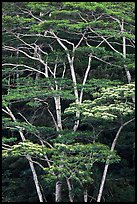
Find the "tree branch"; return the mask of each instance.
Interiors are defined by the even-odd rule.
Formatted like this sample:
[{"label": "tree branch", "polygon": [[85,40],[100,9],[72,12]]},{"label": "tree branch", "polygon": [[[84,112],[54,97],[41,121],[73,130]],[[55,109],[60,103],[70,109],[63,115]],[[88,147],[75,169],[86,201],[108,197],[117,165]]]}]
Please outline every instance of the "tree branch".
[{"label": "tree branch", "polygon": [[[100,202],[101,200],[102,195],[103,191],[106,178],[109,165],[109,156],[106,161],[106,164],[105,165],[103,174],[100,186],[98,195],[97,200],[97,202]],[[124,127],[130,123],[131,122],[135,120],[135,118],[133,118],[131,119],[123,124],[122,124],[118,130],[116,135],[112,143],[111,148],[111,152],[113,152],[116,145],[116,143],[123,128]]]}]

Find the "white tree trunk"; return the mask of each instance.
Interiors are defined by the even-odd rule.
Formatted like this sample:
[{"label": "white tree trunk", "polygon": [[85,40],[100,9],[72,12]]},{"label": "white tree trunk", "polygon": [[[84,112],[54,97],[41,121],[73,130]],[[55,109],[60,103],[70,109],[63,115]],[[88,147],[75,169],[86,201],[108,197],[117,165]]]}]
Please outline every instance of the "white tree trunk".
[{"label": "white tree trunk", "polygon": [[[97,201],[98,202],[100,202],[101,199],[104,186],[104,185],[106,178],[109,165],[110,164],[106,163],[109,161],[109,157],[107,161],[107,162],[106,162],[102,178],[100,187],[98,196]],[[119,129],[113,142],[111,147],[111,151],[113,151],[115,147],[116,143],[116,142],[123,127],[131,121],[127,121],[129,122],[124,123]],[[126,38],[127,37],[123,36],[123,58],[126,58]],[[131,75],[129,71],[125,65],[124,65],[127,78],[128,83],[132,82],[131,81]],[[121,32],[124,32],[124,21],[122,20],[121,28]],[[133,96],[132,99],[133,103],[135,103],[135,99]]]},{"label": "white tree trunk", "polygon": [[72,187],[70,182],[68,178],[66,178],[67,184],[68,185],[69,197],[70,202],[74,202],[74,196],[72,194]]},{"label": "white tree trunk", "polygon": [[[74,56],[70,57],[70,55],[71,54],[67,53],[68,60],[70,67],[71,72],[72,80],[74,84],[74,90],[75,100],[76,104],[78,104],[82,103],[83,96],[83,92],[84,88],[82,88],[80,94],[80,98],[79,95],[77,88],[77,84],[76,75],[74,67]],[[86,82],[91,66],[91,62],[92,56],[90,53],[89,58],[88,66],[84,75],[84,77],[82,85],[84,86]],[[76,131],[79,125],[80,120],[79,122],[80,112],[78,111],[77,110],[76,115],[77,120],[75,122],[73,129],[74,133]]]},{"label": "white tree trunk", "polygon": [[[123,36],[123,58],[127,59],[126,58],[126,38],[127,37]],[[131,82],[131,75],[129,70],[128,70],[126,65],[124,65],[125,70],[127,78],[128,83],[130,84]],[[124,32],[124,21],[122,20],[121,28],[121,32]],[[132,97],[132,100],[135,105],[135,97]]]},{"label": "white tree trunk", "polygon": [[[91,66],[92,54],[90,54],[89,57],[88,65],[84,76],[83,83],[82,85],[84,86],[87,80],[89,72],[91,68]],[[80,94],[80,101],[79,99],[80,103],[82,103],[83,95],[84,88],[82,88]]]},{"label": "white tree trunk", "polygon": [[[80,99],[79,96],[78,90],[77,88],[77,84],[76,75],[74,67],[74,54],[76,50],[77,49],[84,38],[86,32],[84,32],[84,33],[76,46],[75,47],[73,43],[72,43],[67,40],[59,38],[55,33],[51,30],[49,33],[53,35],[62,48],[66,51],[67,58],[69,63],[71,74],[72,80],[74,85],[73,89],[74,89],[75,100],[76,104],[79,104],[81,100],[82,101],[83,93],[83,89],[81,90]],[[79,122],[80,112],[77,111],[76,114],[76,118],[77,118],[73,127],[73,128],[74,133],[77,129],[79,125]],[[89,62],[88,67],[84,76],[83,85],[86,83],[87,77],[90,69],[91,57],[90,55],[89,60]],[[72,50],[72,57],[70,54],[68,48],[64,45],[66,44],[63,44],[62,40],[66,42],[71,45],[72,45],[73,49]]]},{"label": "white tree trunk", "polygon": [[[28,161],[32,172],[33,178],[35,185],[38,196],[40,202],[43,202],[43,198],[39,184],[37,174],[35,170],[35,168],[32,160],[30,155],[26,155],[26,158]],[[16,122],[17,122],[15,117],[12,112],[8,107],[6,107],[7,111],[6,112],[3,108],[3,111],[9,115],[15,123]],[[22,140],[23,141],[25,141],[26,140],[24,135],[21,129],[22,128],[17,126],[15,127],[19,128],[19,133]]]},{"label": "white tree trunk", "polygon": [[33,179],[35,184],[36,189],[39,199],[40,202],[44,202],[43,199],[43,198],[39,184],[37,174],[35,170],[35,168],[32,160],[30,155],[27,155],[26,158],[28,159],[31,170],[33,175]]},{"label": "white tree trunk", "polygon": [[[62,130],[62,126],[61,111],[61,100],[60,96],[56,96],[58,97],[54,97],[56,111],[57,123],[56,121],[57,125],[57,131],[61,131]],[[61,202],[62,200],[62,181],[58,180],[56,183],[55,192],[55,202]]]},{"label": "white tree trunk", "polygon": [[[101,200],[102,195],[103,191],[106,178],[109,165],[109,157],[108,157],[105,165],[103,174],[100,187],[99,190],[98,197],[97,198],[97,202],[100,202]],[[114,151],[115,146],[121,131],[123,128],[125,126],[129,123],[133,121],[134,119],[134,118],[130,120],[121,125],[120,128],[119,128],[117,133],[113,141],[111,148],[111,152]]]},{"label": "white tree trunk", "polygon": [[58,97],[54,97],[56,111],[57,123],[57,131],[62,130],[62,125],[61,112],[61,100],[60,96],[56,96]]},{"label": "white tree trunk", "polygon": [[77,105],[79,101],[79,96],[77,88],[76,74],[74,68],[74,56],[70,57],[70,55],[71,54],[67,53],[67,56],[70,67],[72,80],[74,84],[74,92],[76,103]]},{"label": "white tree trunk", "polygon": [[[74,84],[74,90],[75,100],[76,104],[79,104],[79,96],[77,88],[76,73],[75,75],[74,64],[74,56],[71,58],[69,53],[67,53],[67,55],[70,67],[72,80]],[[79,125],[79,122],[80,112],[76,112],[76,118],[77,118],[74,125],[73,129],[74,133],[77,129]]]},{"label": "white tree trunk", "polygon": [[86,188],[84,191],[84,202],[88,202],[88,193]]},{"label": "white tree trunk", "polygon": [[55,202],[62,202],[62,182],[58,181],[56,183],[55,196]]},{"label": "white tree trunk", "polygon": [[[127,59],[126,58],[126,38],[127,37],[123,36],[123,58]],[[128,83],[132,82],[131,81],[131,75],[129,71],[126,66],[127,65],[124,65],[127,78]],[[122,34],[124,31],[124,22],[122,19],[121,30]]]}]

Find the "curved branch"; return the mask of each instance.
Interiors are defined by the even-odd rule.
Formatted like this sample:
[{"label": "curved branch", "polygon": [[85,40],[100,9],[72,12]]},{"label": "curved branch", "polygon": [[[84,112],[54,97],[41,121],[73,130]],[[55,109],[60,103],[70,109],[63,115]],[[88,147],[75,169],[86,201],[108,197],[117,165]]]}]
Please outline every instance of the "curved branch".
[{"label": "curved branch", "polygon": [[[109,165],[109,156],[106,161],[106,164],[105,165],[103,174],[100,186],[98,195],[97,200],[97,202],[100,202],[101,200],[102,195],[103,191],[106,178]],[[116,145],[116,143],[123,128],[124,127],[130,123],[131,122],[135,120],[135,118],[133,118],[131,119],[123,124],[122,124],[118,130],[116,135],[113,141],[111,146],[111,150],[109,151],[113,152]]]}]

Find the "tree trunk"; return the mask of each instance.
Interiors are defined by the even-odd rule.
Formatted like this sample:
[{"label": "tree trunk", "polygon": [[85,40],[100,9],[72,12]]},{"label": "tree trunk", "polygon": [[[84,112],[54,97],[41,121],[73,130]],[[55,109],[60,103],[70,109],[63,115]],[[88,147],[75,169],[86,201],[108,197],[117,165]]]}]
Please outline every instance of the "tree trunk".
[{"label": "tree trunk", "polygon": [[88,196],[87,189],[84,189],[84,202],[88,202]]},{"label": "tree trunk", "polygon": [[[97,202],[100,202],[101,199],[104,186],[104,185],[106,178],[107,173],[109,165],[108,163],[109,159],[108,159],[105,165],[104,171],[103,174],[101,183],[99,193],[98,195]],[[120,127],[114,140],[111,147],[111,151],[113,151],[115,147],[116,143],[116,142],[123,127],[131,121],[129,121],[125,123]],[[127,37],[123,36],[123,58],[126,58],[126,38]],[[130,84],[131,80],[131,75],[129,71],[125,65],[124,66],[127,78],[128,83]],[[122,20],[121,28],[121,32],[124,32],[124,21]],[[135,99],[133,96],[132,99],[133,103],[135,103]]]},{"label": "tree trunk", "polygon": [[[37,173],[36,173],[34,165],[30,155],[26,155],[26,159],[28,160],[30,167],[30,168],[32,172],[33,178],[35,185],[36,189],[39,199],[40,202],[43,202],[43,198],[40,188],[38,180]],[[23,131],[19,131],[22,141],[25,141],[26,140],[23,133],[21,132]]]},{"label": "tree trunk", "polygon": [[[28,161],[32,172],[33,178],[35,185],[38,196],[40,202],[43,202],[43,198],[39,184],[37,174],[35,170],[35,168],[32,160],[30,155],[26,155],[26,158]],[[16,119],[11,110],[7,107],[6,106],[7,111],[4,111],[4,108],[3,111],[9,115],[10,115],[10,116],[15,123],[16,121]],[[17,126],[15,127],[19,128],[19,133],[22,140],[23,141],[25,141],[26,140],[24,135],[21,129],[22,128]]]},{"label": "tree trunk", "polygon": [[[92,54],[90,54],[89,57],[88,65],[86,71],[84,75],[84,77],[82,85],[84,86],[87,80],[89,72],[91,68],[91,66]],[[79,100],[81,104],[82,102],[83,96],[83,92],[84,88],[82,88],[80,94],[80,99]]]},{"label": "tree trunk", "polygon": [[[97,202],[100,202],[101,200],[102,195],[104,187],[104,185],[106,178],[109,165],[109,157],[108,157],[105,165],[103,174],[100,187],[97,199]],[[118,138],[120,134],[120,133],[124,126],[126,126],[126,125],[134,120],[134,118],[130,120],[121,125],[120,128],[119,128],[117,133],[113,141],[111,148],[111,152],[114,151],[115,146]]]},{"label": "tree trunk", "polygon": [[62,125],[61,112],[61,99],[59,95],[58,97],[54,97],[56,111],[57,123],[57,131],[63,130],[62,129]]},{"label": "tree trunk", "polygon": [[69,198],[70,202],[74,202],[73,198],[74,200],[74,196],[72,194],[72,187],[70,182],[68,178],[66,178],[67,183],[69,192]]},{"label": "tree trunk", "polygon": [[[126,58],[126,38],[127,37],[123,36],[123,58],[127,59]],[[128,83],[132,82],[131,81],[131,75],[129,71],[125,65],[124,66],[126,73]],[[122,19],[121,30],[122,34],[124,31],[124,22]]]},{"label": "tree trunk", "polygon": [[[123,36],[123,58],[127,59],[126,58],[126,38],[127,37]],[[124,65],[125,70],[127,78],[128,83],[130,84],[131,82],[131,75],[129,70],[128,70],[126,65]],[[124,32],[124,22],[122,19],[121,32]],[[135,105],[135,98],[133,95],[132,100]]]},{"label": "tree trunk", "polygon": [[40,202],[44,202],[43,199],[43,198],[40,188],[38,180],[37,174],[35,170],[33,162],[30,155],[27,155],[26,158],[28,159],[29,163],[33,176],[33,178],[37,192],[39,199]]},{"label": "tree trunk", "polygon": [[[61,103],[60,99],[61,100],[60,96],[56,97],[54,97],[55,104],[56,110],[57,124],[57,131],[61,131],[62,130],[62,126],[61,111]],[[55,202],[61,202],[62,200],[62,181],[58,180],[56,183],[55,192]]]},{"label": "tree trunk", "polygon": [[[68,53],[67,52],[67,56],[70,67],[72,80],[74,84],[74,89],[75,101],[77,105],[79,102],[79,96],[77,88],[76,73],[75,75],[74,64],[74,56],[70,57],[70,54]],[[76,118],[77,118],[74,125],[73,129],[74,133],[77,129],[79,125],[79,121],[80,113],[78,112],[76,112]]]},{"label": "tree trunk", "polygon": [[55,196],[55,202],[62,202],[62,182],[58,181],[56,183]]}]

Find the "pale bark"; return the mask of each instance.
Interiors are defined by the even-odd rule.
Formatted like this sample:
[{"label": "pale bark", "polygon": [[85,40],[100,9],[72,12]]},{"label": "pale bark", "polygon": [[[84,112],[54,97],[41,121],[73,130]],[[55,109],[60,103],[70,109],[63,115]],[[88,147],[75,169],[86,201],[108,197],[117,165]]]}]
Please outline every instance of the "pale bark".
[{"label": "pale bark", "polygon": [[[89,57],[88,66],[85,73],[82,85],[84,86],[87,80],[87,79],[91,66],[92,54],[90,54]],[[81,104],[83,98],[83,94],[84,88],[82,88],[80,94],[80,99],[79,100]]]},{"label": "pale bark", "polygon": [[33,176],[33,178],[37,192],[39,199],[40,202],[44,202],[41,190],[40,188],[38,179],[36,171],[32,160],[30,155],[27,155],[26,158],[28,159],[29,163]]},{"label": "pale bark", "polygon": [[[79,104],[79,96],[77,88],[76,74],[74,68],[74,57],[73,55],[71,59],[69,52],[68,54],[67,52],[67,56],[69,63],[71,72],[72,80],[74,84],[74,88],[73,86],[74,90],[75,100],[76,104]],[[76,112],[76,118],[77,118],[74,125],[73,129],[74,133],[77,129],[79,125],[79,121],[80,113],[78,112]]]},{"label": "pale bark", "polygon": [[[60,99],[61,100],[60,96],[56,97],[54,97],[56,112],[57,120],[56,124],[57,122],[57,129],[56,127],[57,132],[62,130],[62,126],[61,111],[61,103]],[[55,194],[55,202],[61,202],[62,200],[62,181],[58,180],[56,183]]]},{"label": "pale bark", "polygon": [[[90,54],[89,57],[88,65],[84,75],[84,77],[82,85],[84,86],[86,83],[90,69],[91,69],[91,64],[92,54]],[[76,90],[74,89],[75,92],[76,104],[80,104],[82,103],[83,95],[84,87],[81,88],[80,97],[78,94],[77,87]],[[77,130],[80,122],[79,118],[80,116],[80,112],[78,111],[77,110],[76,115],[77,120],[75,122],[73,129],[74,132]],[[74,73],[75,73],[74,71],[74,67],[72,67],[72,78],[74,83],[76,81]]]},{"label": "pale bark", "polygon": [[[37,174],[35,170],[35,168],[30,155],[26,155],[26,159],[28,160],[30,167],[30,168],[32,172],[33,178],[35,185],[38,197],[40,202],[44,202],[43,199],[43,198],[39,184]],[[14,122],[17,122],[15,117],[11,110],[10,110],[7,106],[5,111],[5,109],[1,109],[10,116]],[[17,126],[16,126],[19,130],[20,138],[21,136],[22,141],[25,141],[26,140],[24,135],[21,129],[21,127]]]},{"label": "pale bark", "polygon": [[62,202],[62,182],[58,181],[56,182],[56,186],[55,193],[56,191],[55,196],[55,202]]},{"label": "pale bark", "polygon": [[60,96],[56,96],[58,97],[54,97],[56,111],[57,121],[57,131],[63,130],[62,129],[62,125],[61,112],[61,100]]},{"label": "pale bark", "polygon": [[[123,36],[123,58],[127,59],[126,58],[126,38],[127,37]],[[128,83],[132,82],[131,81],[131,75],[129,71],[126,66],[125,64],[124,66],[127,78]],[[124,31],[124,22],[122,19],[121,29],[121,33],[125,32]]]},{"label": "pale bark", "polygon": [[79,102],[79,97],[77,88],[77,84],[76,75],[74,67],[74,56],[70,57],[70,55],[71,54],[67,53],[67,56],[70,67],[72,80],[74,84],[74,92],[76,104],[80,103]]},{"label": "pale bark", "polygon": [[[123,58],[127,59],[126,58],[126,38],[127,37],[123,36]],[[128,70],[126,65],[124,65],[125,70],[127,78],[128,83],[130,84],[131,82],[131,75],[129,70]],[[121,29],[122,34],[124,31],[124,21],[122,20]],[[132,97],[132,100],[135,105],[135,97]]]},{"label": "pale bark", "polygon": [[74,202],[74,196],[72,194],[72,187],[70,182],[68,178],[66,178],[67,184],[68,185],[69,197],[70,202]]},{"label": "pale bark", "polygon": [[[73,86],[75,98],[76,105],[77,104],[79,103],[79,96],[77,88],[77,84],[76,75],[74,67],[74,53],[77,48],[80,44],[84,38],[85,32],[82,37],[76,46],[74,46],[74,44],[68,41],[66,42],[72,45],[73,46],[73,50],[71,51],[73,51],[72,56],[70,54],[68,48],[64,45],[62,41],[66,41],[64,39],[60,39],[53,31],[50,31],[50,32],[55,38],[60,45],[66,52],[67,58],[69,63],[71,74],[72,79],[74,86]],[[79,125],[79,121],[80,113],[78,112],[76,112],[76,118],[78,118],[75,122],[73,129],[74,133],[76,131]]]},{"label": "pale bark", "polygon": [[3,46],[4,49],[7,50],[15,52],[18,50],[19,52],[23,54],[27,57],[33,60],[35,60],[40,62],[44,65],[45,65],[44,61],[39,57],[34,57],[30,55],[24,51],[20,49],[15,48],[10,46]]},{"label": "pale bark", "polygon": [[[82,41],[85,37],[86,31],[83,33],[81,38],[75,47],[73,43],[72,43],[67,40],[59,38],[52,30],[48,32],[50,33],[50,34],[54,36],[54,37],[60,45],[66,52],[67,58],[69,63],[71,74],[72,80],[74,85],[73,87],[74,91],[75,99],[76,104],[78,104],[82,102],[83,94],[83,92],[84,88],[81,89],[80,95],[80,97],[78,92],[77,85],[76,74],[74,66],[74,54],[76,49],[78,48]],[[84,76],[83,82],[83,85],[85,85],[90,69],[91,65],[91,55],[90,53],[88,66],[87,68]],[[79,122],[80,113],[78,110],[76,113],[76,118],[77,118],[73,127],[73,131],[75,132],[78,128],[79,124],[80,120]],[[73,49],[72,47],[72,57],[70,54],[68,49],[64,44],[62,41],[67,42],[67,43],[72,45]]]},{"label": "pale bark", "polygon": [[88,193],[86,188],[84,191],[84,202],[88,202]]},{"label": "pale bark", "polygon": [[[97,198],[97,202],[100,202],[101,200],[102,195],[104,187],[104,186],[106,179],[108,169],[109,165],[109,156],[106,161],[106,163],[104,169],[102,178],[101,183],[99,190],[98,197]],[[111,148],[111,152],[113,152],[116,145],[116,143],[118,139],[122,129],[123,129],[123,127],[127,125],[135,119],[136,118],[134,118],[130,120],[121,125],[120,128],[119,128],[117,133],[113,141]]]},{"label": "pale bark", "polygon": [[[102,38],[103,41],[96,47],[98,47],[104,42],[106,42],[108,45],[112,50],[125,58],[126,58],[126,38],[127,37],[123,36],[123,53],[122,53],[115,49],[107,39],[108,38],[106,38],[102,36],[97,33],[90,27],[89,29],[99,37]],[[118,19],[113,17],[109,15],[109,16],[115,20],[116,21],[117,21],[120,26],[121,30],[121,33],[125,32],[124,31],[124,23],[123,19],[121,24],[119,19],[118,21]],[[128,83],[132,82],[131,81],[131,76],[130,72],[124,64],[124,66],[127,78]],[[85,22],[89,22],[81,16],[80,16]],[[135,98],[134,97],[132,98],[133,102],[135,102]],[[102,61],[104,61],[100,59],[95,56],[94,57],[96,58]],[[88,43],[86,44],[89,46],[90,46]]]}]

